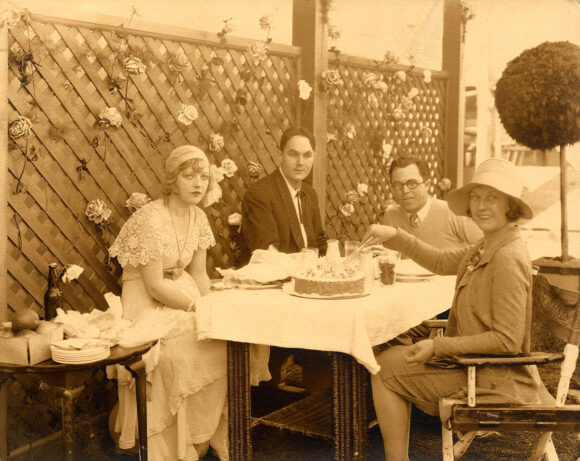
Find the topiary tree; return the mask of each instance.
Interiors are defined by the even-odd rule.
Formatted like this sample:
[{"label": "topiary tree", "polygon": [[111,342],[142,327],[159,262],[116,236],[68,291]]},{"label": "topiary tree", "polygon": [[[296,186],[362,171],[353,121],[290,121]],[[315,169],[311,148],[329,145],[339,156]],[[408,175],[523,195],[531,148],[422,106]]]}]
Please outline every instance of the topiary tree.
[{"label": "topiary tree", "polygon": [[566,146],[580,141],[580,47],[567,41],[546,42],[525,51],[508,63],[496,86],[495,103],[502,123],[509,135],[518,142],[533,149],[547,150],[559,146],[560,153],[561,249],[561,260],[566,261],[572,259],[568,253],[567,205]]}]

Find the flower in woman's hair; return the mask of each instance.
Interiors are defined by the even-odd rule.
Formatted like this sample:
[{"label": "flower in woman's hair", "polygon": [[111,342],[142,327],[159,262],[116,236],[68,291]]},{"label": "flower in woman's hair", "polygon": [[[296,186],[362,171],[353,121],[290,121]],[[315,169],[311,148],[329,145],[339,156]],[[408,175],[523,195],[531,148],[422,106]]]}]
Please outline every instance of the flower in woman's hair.
[{"label": "flower in woman's hair", "polygon": [[387,64],[395,64],[399,62],[399,57],[393,52],[389,50],[387,50],[384,55],[383,61]]},{"label": "flower in woman's hair", "polygon": [[130,210],[137,210],[147,203],[151,201],[151,199],[146,193],[133,192],[125,202],[125,206]]},{"label": "flower in woman's hair", "polygon": [[229,159],[225,159],[221,161],[220,167],[226,177],[232,177],[238,169],[237,165],[236,164],[233,160]]},{"label": "flower in woman's hair", "polygon": [[377,97],[374,93],[370,93],[372,94],[367,95],[367,101],[369,105],[370,106],[376,108],[380,107],[379,106],[379,102]]},{"label": "flower in woman's hair", "polygon": [[373,84],[373,88],[382,92],[385,93],[388,91],[388,86],[383,80],[379,80]]},{"label": "flower in woman's hair", "polygon": [[395,75],[399,81],[404,82],[405,82],[407,77],[406,72],[401,70],[396,72]]},{"label": "flower in woman's hair", "polygon": [[246,168],[247,170],[248,176],[253,179],[257,179],[260,175],[263,170],[263,166],[257,162],[249,161]]},{"label": "flower in woman's hair", "polygon": [[399,120],[403,118],[404,117],[404,113],[403,109],[399,106],[393,110],[392,114],[391,114],[394,119]]},{"label": "flower in woman's hair", "polygon": [[372,72],[364,72],[362,76],[362,81],[363,85],[368,86],[374,86],[379,80],[379,78],[376,73]]},{"label": "flower in woman's hair", "polygon": [[416,88],[414,87],[410,89],[407,95],[411,99],[416,97],[419,93],[419,90]]},{"label": "flower in woman's hair", "polygon": [[264,14],[259,20],[259,24],[261,29],[264,30],[268,30],[271,26],[272,22],[272,18],[271,15]]},{"label": "flower in woman's hair", "polygon": [[346,126],[345,133],[347,138],[351,140],[353,140],[355,137],[357,133],[355,126],[351,123],[348,123]]},{"label": "flower in woman's hair", "polygon": [[233,226],[241,226],[242,222],[242,215],[239,213],[233,213],[228,216],[228,225]]},{"label": "flower in woman's hair", "polygon": [[406,96],[402,96],[400,101],[403,108],[407,110],[408,110],[412,109],[414,105],[413,101],[410,97]]},{"label": "flower in woman's hair", "polygon": [[309,99],[310,96],[312,91],[312,87],[304,80],[299,80],[298,82],[299,98],[305,100]]},{"label": "flower in woman's hair", "polygon": [[77,265],[71,264],[72,265],[67,265],[67,267],[65,268],[63,273],[61,279],[64,283],[66,283],[70,281],[75,280],[83,273],[84,269],[83,267]]},{"label": "flower in woman's hair", "polygon": [[343,81],[338,70],[334,69],[329,69],[322,72],[322,77],[326,85],[332,86],[337,85],[342,85]]},{"label": "flower in woman's hair", "polygon": [[359,200],[359,195],[357,191],[358,190],[351,190],[349,191],[345,194],[345,198],[348,203],[356,204]]},{"label": "flower in woman's hair", "polygon": [[16,119],[11,122],[8,129],[9,135],[11,139],[15,140],[19,138],[28,136],[32,127],[31,121],[26,117],[18,115]]},{"label": "flower in woman's hair", "polygon": [[429,70],[425,69],[424,71],[423,69],[423,79],[425,83],[430,83],[432,79],[432,75],[431,70]]},{"label": "flower in woman's hair", "polygon": [[450,179],[446,177],[444,177],[439,181],[437,185],[440,190],[444,192],[447,191],[448,191],[451,189],[452,183]]},{"label": "flower in woman's hair", "polygon": [[358,193],[361,197],[367,194],[368,192],[368,184],[364,183],[358,183],[357,186],[357,191]]},{"label": "flower in woman's hair", "polygon": [[388,157],[391,153],[393,149],[393,145],[392,144],[387,142],[386,139],[383,139],[382,144],[382,152],[384,157]]},{"label": "flower in woman's hair", "polygon": [[123,67],[126,72],[130,74],[143,74],[145,71],[147,66],[142,62],[140,58],[134,56],[130,56],[125,58],[123,63]]},{"label": "flower in woman's hair", "polygon": [[254,41],[248,48],[248,52],[249,51],[255,65],[257,66],[262,61],[266,59],[269,51],[269,48],[265,42]]},{"label": "flower in woman's hair", "polygon": [[344,203],[340,208],[340,213],[343,215],[347,217],[350,217],[355,211],[354,205],[351,203]]},{"label": "flower in woman's hair", "polygon": [[21,19],[25,15],[26,10],[13,7],[4,11],[0,17],[0,27],[5,24],[8,30],[9,30],[16,26]]},{"label": "flower in woman's hair", "polygon": [[108,221],[112,213],[111,209],[108,208],[104,202],[99,199],[96,199],[89,202],[86,207],[85,214],[90,221],[96,224],[102,224]]},{"label": "flower in woman's hair", "polygon": [[118,110],[114,107],[107,107],[99,113],[99,124],[105,128],[110,127],[108,126],[114,127],[118,127],[122,124],[122,119],[121,115]]},{"label": "flower in woman's hair", "polygon": [[168,60],[168,65],[171,71],[178,72],[185,71],[191,69],[191,65],[184,51],[180,47],[176,54]]},{"label": "flower in woman's hair", "polygon": [[217,152],[221,150],[224,146],[224,139],[222,135],[218,133],[215,133],[210,136],[209,145],[209,150],[213,152]]},{"label": "flower in woman's hair", "polygon": [[188,105],[182,104],[182,108],[177,115],[178,122],[188,127],[194,121],[198,118],[198,112],[196,108],[192,105]]},{"label": "flower in woman's hair", "polygon": [[[212,187],[208,188],[203,200],[203,206],[210,206],[219,201],[222,197],[222,189],[216,181],[212,186]],[[215,177],[219,174],[215,171],[219,169],[214,165],[210,165],[210,174]],[[222,178],[223,180],[223,175],[220,174]]]},{"label": "flower in woman's hair", "polygon": [[333,25],[329,25],[328,28],[328,37],[332,40],[336,41],[337,40],[341,37],[342,31],[337,27]]}]

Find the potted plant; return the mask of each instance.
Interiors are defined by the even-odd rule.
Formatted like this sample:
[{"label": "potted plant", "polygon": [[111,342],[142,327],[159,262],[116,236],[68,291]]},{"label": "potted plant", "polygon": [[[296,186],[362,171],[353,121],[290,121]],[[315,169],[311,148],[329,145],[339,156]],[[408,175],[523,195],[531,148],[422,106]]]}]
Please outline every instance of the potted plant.
[{"label": "potted plant", "polygon": [[[561,237],[561,256],[557,258],[544,258],[534,261],[553,283],[564,283],[563,287],[578,290],[580,286],[580,261],[569,254],[567,215],[567,173],[566,146],[580,141],[580,47],[566,41],[546,42],[525,51],[508,63],[496,86],[495,103],[502,123],[509,135],[518,142],[533,149],[547,150],[559,146],[560,167]],[[567,282],[560,275],[568,278]]]}]

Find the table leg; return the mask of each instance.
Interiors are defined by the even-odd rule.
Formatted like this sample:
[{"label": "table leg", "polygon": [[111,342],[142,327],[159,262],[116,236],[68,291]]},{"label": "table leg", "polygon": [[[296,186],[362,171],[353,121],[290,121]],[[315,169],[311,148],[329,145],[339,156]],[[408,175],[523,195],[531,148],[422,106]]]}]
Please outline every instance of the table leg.
[{"label": "table leg", "polygon": [[252,461],[251,426],[251,406],[250,383],[249,360],[249,344],[229,341],[228,344],[227,356],[228,364],[228,414],[229,420],[228,425],[229,455],[230,461]]},{"label": "table leg", "polygon": [[4,386],[9,376],[0,375],[0,461],[8,461],[7,429],[8,431],[7,411],[6,407],[7,403],[7,386]]},{"label": "table leg", "polygon": [[60,388],[59,390],[62,394],[61,410],[62,418],[62,433],[65,456],[65,461],[74,461],[74,401],[85,387],[82,383],[81,385],[70,388]]},{"label": "table leg", "polygon": [[147,415],[146,392],[146,370],[145,364],[141,358],[137,360],[125,365],[125,367],[135,379],[138,426],[139,440],[139,452],[141,461],[148,461],[147,428]]},{"label": "table leg", "polygon": [[365,370],[349,355],[338,353],[332,353],[333,391],[332,395],[333,421],[333,430],[335,450],[335,461],[357,461],[366,459],[368,442],[367,437],[366,404],[367,384]]}]

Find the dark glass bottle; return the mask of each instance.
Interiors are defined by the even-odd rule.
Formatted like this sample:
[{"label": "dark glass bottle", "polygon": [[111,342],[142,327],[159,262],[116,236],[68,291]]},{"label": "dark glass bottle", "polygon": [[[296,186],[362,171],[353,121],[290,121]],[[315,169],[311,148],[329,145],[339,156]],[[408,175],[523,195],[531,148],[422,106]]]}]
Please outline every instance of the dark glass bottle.
[{"label": "dark glass bottle", "polygon": [[44,298],[44,320],[50,320],[57,316],[57,308],[61,307],[62,299],[62,292],[60,288],[60,281],[57,272],[57,263],[49,263],[48,282],[48,286]]}]

